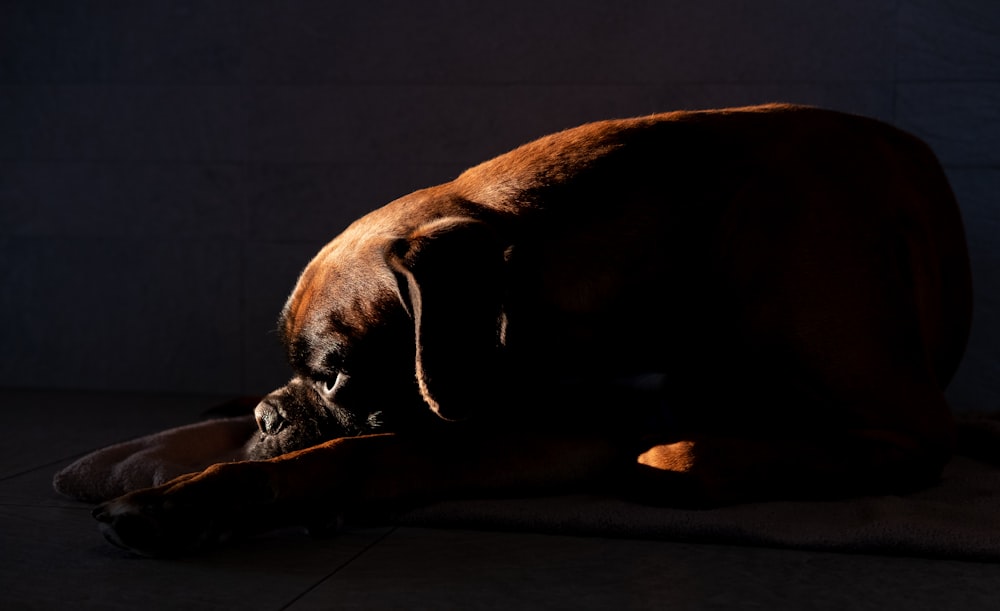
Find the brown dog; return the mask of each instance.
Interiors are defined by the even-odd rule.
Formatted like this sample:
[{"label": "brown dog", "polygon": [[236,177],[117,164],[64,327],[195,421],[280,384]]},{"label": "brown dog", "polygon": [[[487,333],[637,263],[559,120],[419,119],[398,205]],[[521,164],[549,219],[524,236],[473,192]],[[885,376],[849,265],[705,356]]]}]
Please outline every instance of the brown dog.
[{"label": "brown dog", "polygon": [[450,497],[596,490],[661,503],[698,505],[781,498],[826,498],[910,490],[935,481],[953,449],[953,423],[942,392],[961,359],[970,323],[970,276],[960,213],[941,168],[927,145],[875,120],[806,107],[770,106],[674,113],[588,124],[545,137],[468,170],[451,182],[412,193],[359,219],[325,247],[304,270],[282,314],[281,325],[295,377],[256,406],[260,435],[248,461],[222,464],[111,501],[94,510],[111,542],[148,554],[179,552],[238,533],[292,523],[319,524],[337,516]]}]

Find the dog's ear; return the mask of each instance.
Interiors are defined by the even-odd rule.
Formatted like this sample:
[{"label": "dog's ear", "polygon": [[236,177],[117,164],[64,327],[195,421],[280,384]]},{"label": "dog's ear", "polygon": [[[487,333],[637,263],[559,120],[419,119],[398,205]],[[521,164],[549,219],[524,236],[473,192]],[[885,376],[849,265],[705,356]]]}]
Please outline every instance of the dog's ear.
[{"label": "dog's ear", "polygon": [[388,248],[387,261],[397,276],[401,300],[413,317],[416,337],[416,375],[423,398],[439,416],[448,420],[462,420],[496,391],[498,350],[504,288],[504,246],[487,223],[462,217],[447,217],[422,226],[406,237],[398,239]]}]

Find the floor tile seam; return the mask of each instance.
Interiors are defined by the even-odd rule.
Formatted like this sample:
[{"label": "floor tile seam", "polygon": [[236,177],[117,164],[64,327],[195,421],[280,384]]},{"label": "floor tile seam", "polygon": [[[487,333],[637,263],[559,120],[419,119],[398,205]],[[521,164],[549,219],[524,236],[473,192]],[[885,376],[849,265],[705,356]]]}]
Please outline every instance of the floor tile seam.
[{"label": "floor tile seam", "polygon": [[291,609],[299,601],[323,584],[335,576],[335,575],[358,559],[398,530],[399,526],[393,526],[355,553],[339,564],[331,571],[306,588],[278,609],[284,611]]},{"label": "floor tile seam", "polygon": [[59,458],[31,467],[24,468],[18,471],[6,474],[0,474],[0,482],[19,477],[44,469],[53,467],[65,462],[80,458],[92,452],[94,450],[87,450],[81,452]]},{"label": "floor tile seam", "polygon": [[83,504],[76,506],[68,504],[61,504],[57,501],[41,502],[32,502],[21,500],[0,500],[0,508],[19,508],[42,509],[50,509],[72,511],[83,511],[89,507]]}]

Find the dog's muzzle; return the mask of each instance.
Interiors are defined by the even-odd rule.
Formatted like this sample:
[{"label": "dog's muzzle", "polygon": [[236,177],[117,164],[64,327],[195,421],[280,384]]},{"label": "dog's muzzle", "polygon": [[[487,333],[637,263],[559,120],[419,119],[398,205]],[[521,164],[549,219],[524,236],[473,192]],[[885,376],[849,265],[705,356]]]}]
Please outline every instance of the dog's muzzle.
[{"label": "dog's muzzle", "polygon": [[261,433],[268,435],[275,435],[284,427],[285,421],[275,407],[265,401],[261,401],[254,409],[254,416],[258,427]]}]

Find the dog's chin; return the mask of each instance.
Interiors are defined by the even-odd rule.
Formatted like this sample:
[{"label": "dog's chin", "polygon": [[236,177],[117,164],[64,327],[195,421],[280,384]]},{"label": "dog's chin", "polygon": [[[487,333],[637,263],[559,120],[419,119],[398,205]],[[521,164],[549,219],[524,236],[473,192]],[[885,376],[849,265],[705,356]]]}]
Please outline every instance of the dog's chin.
[{"label": "dog's chin", "polygon": [[257,433],[247,442],[243,452],[248,460],[262,460],[274,457],[283,454],[287,452],[276,436]]},{"label": "dog's chin", "polygon": [[246,457],[251,460],[264,460],[294,451],[313,446],[325,440],[318,436],[302,434],[294,431],[282,431],[276,434],[257,433],[246,445],[244,449]]},{"label": "dog's chin", "polygon": [[311,447],[336,438],[355,436],[376,431],[379,427],[374,426],[369,423],[363,427],[354,427],[349,430],[341,426],[318,426],[315,422],[311,422],[309,426],[286,424],[283,428],[275,433],[256,432],[244,447],[244,456],[250,460],[263,460]]}]

